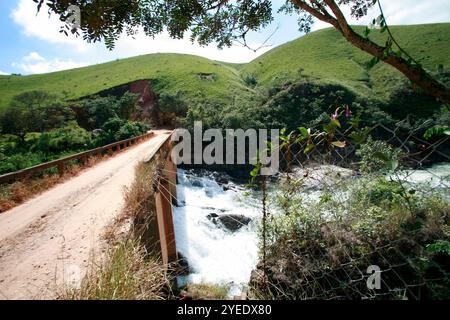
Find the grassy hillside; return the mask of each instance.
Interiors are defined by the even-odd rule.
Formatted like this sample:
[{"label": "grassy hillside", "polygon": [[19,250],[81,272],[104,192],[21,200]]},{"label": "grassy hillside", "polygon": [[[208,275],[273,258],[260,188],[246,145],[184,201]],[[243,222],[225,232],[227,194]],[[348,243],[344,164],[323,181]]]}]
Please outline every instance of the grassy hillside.
[{"label": "grassy hillside", "polygon": [[159,92],[175,93],[179,91],[185,93],[188,99],[192,101],[207,99],[216,100],[223,102],[227,101],[237,93],[248,91],[239,74],[236,70],[227,65],[196,56],[175,54],[152,54],[71,70],[39,75],[21,76],[0,76],[0,108],[6,105],[13,96],[25,91],[34,90],[44,90],[64,96],[70,99],[91,95],[106,89],[140,79],[151,79],[155,89]]},{"label": "grassy hillside", "polygon": [[[405,81],[404,77],[392,67],[381,63],[369,71],[366,66],[371,57],[347,42],[335,29],[330,28],[318,31],[274,49],[248,64],[239,71],[243,74],[252,74],[264,85],[279,84],[289,79],[296,79],[308,77],[316,78],[326,82],[335,82],[346,85],[363,94],[381,94],[381,98],[400,82]],[[419,60],[429,71],[436,71],[438,64],[442,64],[446,67],[450,68],[450,24],[437,24],[406,26],[396,26],[392,27],[393,34],[406,51]],[[386,34],[381,34],[375,29],[369,37],[379,43],[385,43]],[[356,27],[357,31],[362,32],[363,27]]]},{"label": "grassy hillside", "polygon": [[[68,98],[77,98],[93,94],[118,85],[141,79],[152,79],[156,91],[172,93],[183,91],[190,102],[209,100],[222,104],[227,104],[238,94],[251,93],[251,89],[247,88],[242,80],[245,75],[253,75],[261,85],[268,86],[282,84],[289,80],[296,80],[304,78],[327,83],[341,84],[364,96],[376,97],[383,100],[397,87],[406,82],[406,78],[391,67],[381,63],[369,71],[366,66],[370,56],[353,47],[335,29],[324,29],[308,35],[274,49],[248,64],[237,64],[224,63],[190,55],[168,54],[153,54],[77,69],[41,75],[23,76],[0,76],[0,108],[6,105],[13,96],[24,91],[39,89],[57,93]],[[400,26],[392,27],[393,32],[400,44],[431,71],[435,71],[439,63],[450,69],[450,23],[410,26]],[[382,43],[386,35],[374,30],[370,37]],[[357,28],[362,31],[362,27]]]}]

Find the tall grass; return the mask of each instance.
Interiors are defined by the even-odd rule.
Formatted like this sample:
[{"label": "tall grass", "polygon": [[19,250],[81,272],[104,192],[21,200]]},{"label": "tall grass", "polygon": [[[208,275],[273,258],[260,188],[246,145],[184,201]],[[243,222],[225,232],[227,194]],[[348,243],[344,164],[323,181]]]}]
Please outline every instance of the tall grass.
[{"label": "tall grass", "polygon": [[155,194],[155,186],[158,176],[158,169],[161,164],[159,157],[155,157],[151,163],[141,163],[137,165],[136,170],[135,178],[131,186],[125,190],[125,204],[122,219],[128,220],[131,224],[130,237],[135,239],[139,239],[146,247],[148,251],[159,251],[159,236],[158,227],[156,219]]},{"label": "tall grass", "polygon": [[161,300],[167,298],[169,283],[165,270],[159,261],[146,251],[144,246],[138,241],[132,240],[127,240],[118,244],[109,250],[103,260],[98,262],[93,261],[86,275],[82,281],[80,289],[69,289],[59,297],[60,299],[69,300]]}]

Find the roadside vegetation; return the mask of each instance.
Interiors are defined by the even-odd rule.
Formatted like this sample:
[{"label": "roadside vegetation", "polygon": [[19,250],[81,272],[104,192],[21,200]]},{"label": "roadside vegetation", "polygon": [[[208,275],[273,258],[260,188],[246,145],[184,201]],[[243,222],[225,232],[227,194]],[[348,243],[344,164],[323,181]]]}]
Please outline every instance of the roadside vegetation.
[{"label": "roadside vegetation", "polygon": [[[330,189],[323,192],[319,201],[314,202],[306,201],[298,193],[286,198],[282,196],[275,200],[282,204],[286,214],[274,216],[268,224],[267,234],[268,244],[266,250],[266,280],[262,274],[261,266],[259,277],[254,278],[252,292],[256,297],[266,299],[383,299],[404,299],[447,300],[450,296],[450,270],[449,255],[450,251],[449,220],[450,205],[442,190],[433,191],[403,186],[401,181],[387,181],[384,176],[367,175],[356,181],[336,181]],[[369,290],[367,286],[368,268],[374,265],[380,268],[382,281],[380,290]],[[291,183],[301,185],[300,179],[294,179]]]},{"label": "roadside vegetation", "polygon": [[44,91],[29,91],[14,97],[8,106],[0,111],[0,174],[16,171],[111,143],[141,135],[148,131],[149,125],[143,122],[137,122],[131,121],[132,117],[137,111],[135,95],[127,93],[121,97],[91,97],[78,102],[70,102],[59,100],[54,96]]},{"label": "roadside vegetation", "polygon": [[[410,174],[405,176],[405,170],[412,169],[408,160],[411,156],[391,143],[394,139],[377,140],[370,135],[360,136],[364,131],[354,127],[349,129],[347,122],[355,125],[351,118],[351,114],[348,109],[345,117],[341,114],[334,116],[316,129],[299,128],[298,133],[282,134],[282,150],[293,150],[296,144],[302,154],[311,154],[312,166],[300,161],[308,169],[300,172],[293,170],[299,159],[290,160],[287,171],[277,183],[277,193],[263,196],[264,207],[271,202],[278,213],[271,215],[265,211],[260,232],[261,259],[257,269],[252,276],[249,296],[260,299],[317,299],[358,300],[362,299],[401,300],[446,300],[450,298],[450,200],[448,192],[448,177],[436,178],[437,185],[409,180]],[[350,139],[363,138],[360,142],[350,142],[358,149],[352,158],[346,159],[350,169],[329,167],[333,150],[346,148],[347,143],[335,131],[342,127]],[[369,287],[372,273],[377,272],[381,280],[376,287]],[[252,174],[256,178],[260,168],[257,166]],[[394,138],[407,142],[395,134],[388,132]],[[450,134],[440,132],[441,137]],[[425,136],[435,131],[430,129]],[[265,188],[262,179],[263,193]]]},{"label": "roadside vegetation", "polygon": [[92,261],[90,269],[82,281],[79,289],[67,289],[60,295],[59,299],[64,300],[160,300],[167,299],[168,288],[170,285],[167,278],[165,270],[161,263],[145,250],[145,247],[141,245],[138,241],[128,240],[119,243],[109,249],[101,261]]}]

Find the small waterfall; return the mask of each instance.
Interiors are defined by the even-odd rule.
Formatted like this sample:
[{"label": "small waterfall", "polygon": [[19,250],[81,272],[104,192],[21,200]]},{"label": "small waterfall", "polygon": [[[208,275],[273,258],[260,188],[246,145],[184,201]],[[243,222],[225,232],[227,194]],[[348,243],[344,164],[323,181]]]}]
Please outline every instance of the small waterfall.
[{"label": "small waterfall", "polygon": [[[187,259],[192,273],[179,279],[180,284],[193,283],[225,284],[231,287],[230,295],[239,295],[250,279],[251,272],[256,266],[258,259],[258,240],[257,236],[258,220],[261,214],[257,207],[259,203],[255,197],[245,194],[249,191],[225,178],[220,185],[217,178],[213,173],[195,173],[191,171],[179,170],[179,184],[177,188],[179,207],[174,208],[174,219],[176,238],[178,251]],[[243,223],[237,222],[237,226],[232,222],[231,229],[226,227],[227,223],[221,223],[221,218],[226,222],[237,217]]]}]

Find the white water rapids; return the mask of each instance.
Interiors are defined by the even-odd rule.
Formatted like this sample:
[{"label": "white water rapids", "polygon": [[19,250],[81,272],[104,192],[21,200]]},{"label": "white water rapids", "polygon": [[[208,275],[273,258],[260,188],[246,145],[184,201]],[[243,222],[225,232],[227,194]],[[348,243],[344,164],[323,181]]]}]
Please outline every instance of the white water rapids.
[{"label": "white water rapids", "polygon": [[[231,285],[230,295],[239,295],[250,279],[251,271],[255,268],[258,261],[258,248],[257,225],[262,214],[260,208],[260,201],[256,196],[246,195],[246,189],[231,182],[221,186],[217,181],[214,174],[210,173],[179,170],[177,192],[179,207],[174,207],[174,219],[177,247],[178,251],[187,259],[192,273],[187,276],[179,278],[180,285],[187,283],[202,283]],[[415,184],[425,184],[430,188],[450,188],[450,163],[434,165],[426,170],[400,172],[399,178]],[[207,216],[211,214],[224,215],[241,215],[251,218],[252,222],[248,225],[235,232],[231,232],[215,224]]]},{"label": "white water rapids", "polygon": [[[250,279],[251,272],[257,264],[258,243],[257,234],[257,222],[260,212],[254,205],[259,205],[257,200],[245,195],[246,190],[232,183],[228,183],[226,190],[216,182],[212,176],[205,174],[201,175],[179,169],[177,195],[179,206],[174,208],[174,219],[177,247],[178,251],[187,259],[192,272],[189,276],[180,279],[180,283],[208,283],[229,285],[231,289],[230,294],[239,295]],[[241,215],[251,218],[252,222],[235,232],[231,232],[214,224],[207,216],[211,214],[224,215],[228,214]]]}]

